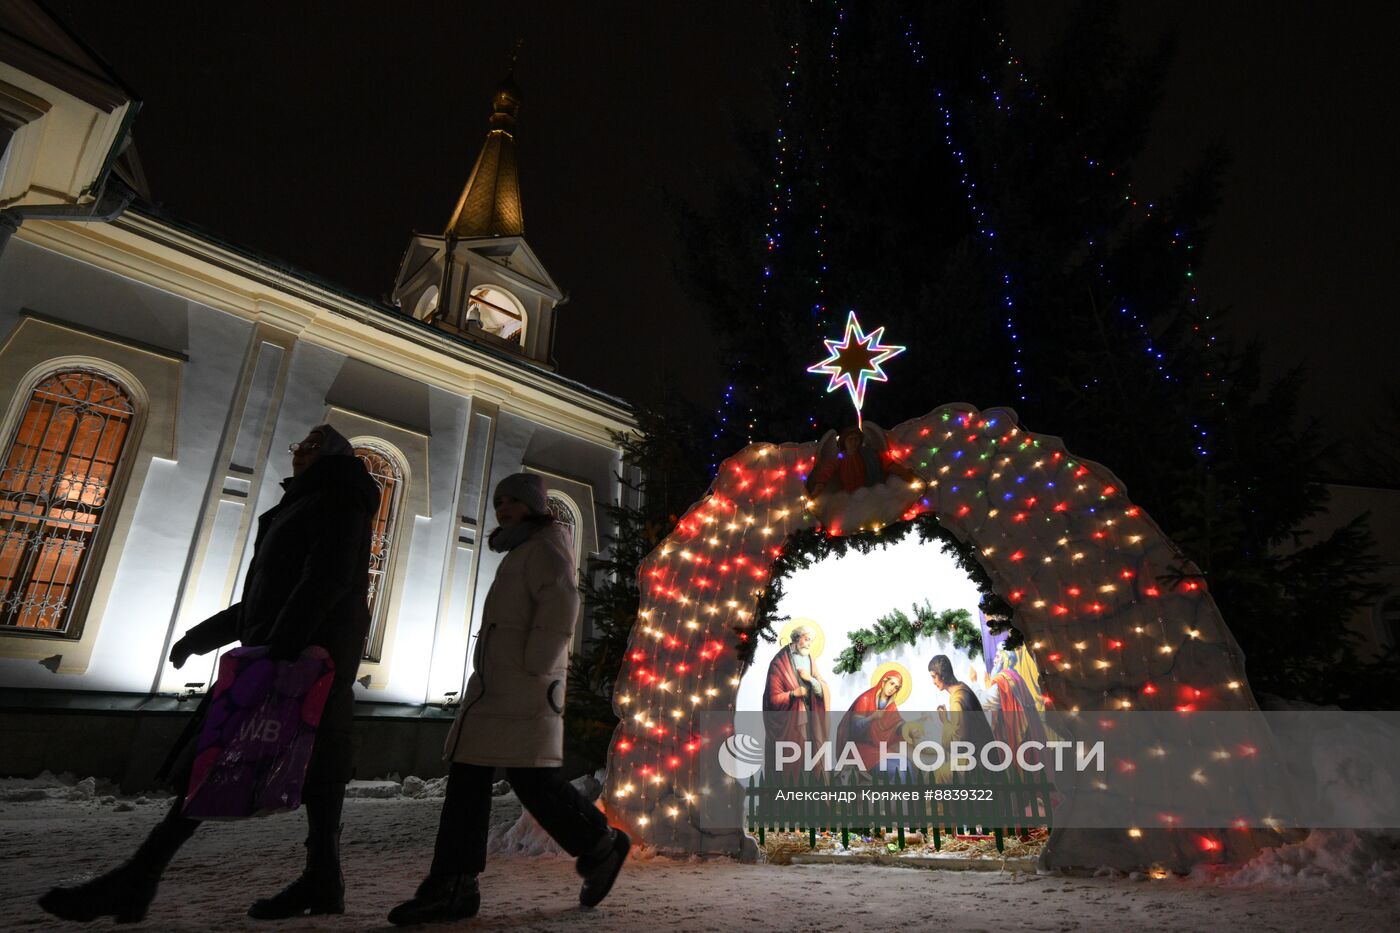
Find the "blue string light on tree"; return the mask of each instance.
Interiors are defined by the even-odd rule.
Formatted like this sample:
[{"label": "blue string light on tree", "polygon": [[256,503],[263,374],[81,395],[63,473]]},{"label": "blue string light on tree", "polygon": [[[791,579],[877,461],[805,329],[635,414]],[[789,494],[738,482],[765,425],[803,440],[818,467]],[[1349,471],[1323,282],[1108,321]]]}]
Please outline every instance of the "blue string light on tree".
[{"label": "blue string light on tree", "polygon": [[853,309],[848,315],[844,337],[840,342],[828,338],[823,340],[829,355],[826,359],[807,368],[808,373],[830,375],[827,393],[833,392],[843,387],[848,391],[857,415],[858,426],[863,425],[862,408],[868,381],[887,382],[888,378],[880,365],[908,349],[904,346],[882,344],[883,325],[866,335]]},{"label": "blue string light on tree", "polygon": [[[1204,331],[1202,321],[1208,326],[1212,315],[1199,311],[1199,297],[1191,261],[1192,243],[1186,242],[1187,232],[1179,227],[1172,232],[1169,242],[1170,246],[1183,248],[1184,276],[1187,282],[1187,300],[1193,316],[1199,318],[1191,323],[1191,329],[1203,342],[1210,368],[1203,373],[1211,402],[1222,405],[1211,373],[1219,370],[1217,336],[1208,329]],[[1169,369],[1166,354],[1160,349],[1147,323],[1119,299],[1119,313],[1142,337],[1144,349],[1156,371],[1168,382],[1180,381]],[[1102,160],[1085,154],[1082,158],[1088,168],[1105,173],[1123,186],[1122,200],[1135,210],[1145,209],[1145,217],[1150,219],[1158,209],[1157,203],[1140,200],[1134,192],[1131,180],[1121,177]],[[1011,50],[1006,36],[998,33],[997,44],[1006,53],[1006,63],[1029,100],[1037,106],[1044,106],[1048,103],[1040,88],[1021,70],[1022,62]],[[1193,421],[1192,427],[1199,439],[1194,446],[1196,453],[1205,459],[1210,456],[1210,433],[1203,421]],[[1114,286],[1104,261],[1097,262],[1097,273],[1112,291]],[[1090,248],[1099,247],[1092,235],[1085,235]]]}]

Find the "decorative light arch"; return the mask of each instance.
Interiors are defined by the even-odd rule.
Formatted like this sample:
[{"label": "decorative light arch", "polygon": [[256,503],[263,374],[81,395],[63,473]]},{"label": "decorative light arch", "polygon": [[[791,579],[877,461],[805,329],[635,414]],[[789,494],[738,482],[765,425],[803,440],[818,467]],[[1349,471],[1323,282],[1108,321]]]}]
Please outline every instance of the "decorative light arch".
[{"label": "decorative light arch", "polygon": [[[1066,452],[1061,439],[1022,430],[1015,412],[953,403],[888,431],[891,448],[929,484],[879,520],[886,524],[930,513],[958,539],[972,546],[998,594],[1015,608],[1014,622],[1037,658],[1047,702],[1059,709],[1256,710],[1241,655],[1197,569],[1129,497],[1111,471]],[[648,843],[677,850],[741,852],[742,836],[701,830],[693,816],[703,792],[738,793],[731,789],[700,788],[697,754],[712,754],[719,737],[702,734],[693,717],[696,711],[733,710],[743,662],[737,647],[750,637],[756,607],[789,534],[819,527],[806,505],[804,480],[813,467],[818,444],[752,444],[723,463],[707,495],[687,511],[671,534],[640,564],[640,612],[614,693],[614,708],[621,721],[610,746],[605,801],[612,819]],[[1053,866],[1113,864],[1122,867],[1189,864],[1203,857],[1186,833],[1163,830],[1055,830],[1045,856]],[[1249,857],[1259,846],[1250,832],[1237,831],[1221,835],[1212,859]],[[826,529],[833,536],[870,529]]]}]

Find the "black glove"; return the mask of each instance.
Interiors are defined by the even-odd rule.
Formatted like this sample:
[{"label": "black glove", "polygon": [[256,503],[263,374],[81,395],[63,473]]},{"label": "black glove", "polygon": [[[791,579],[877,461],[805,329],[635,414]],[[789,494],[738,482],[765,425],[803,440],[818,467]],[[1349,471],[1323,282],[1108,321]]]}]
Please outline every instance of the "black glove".
[{"label": "black glove", "polygon": [[169,658],[170,663],[178,670],[183,667],[184,664],[192,654],[201,653],[196,651],[188,642],[186,637],[182,637],[175,642],[172,646]]}]

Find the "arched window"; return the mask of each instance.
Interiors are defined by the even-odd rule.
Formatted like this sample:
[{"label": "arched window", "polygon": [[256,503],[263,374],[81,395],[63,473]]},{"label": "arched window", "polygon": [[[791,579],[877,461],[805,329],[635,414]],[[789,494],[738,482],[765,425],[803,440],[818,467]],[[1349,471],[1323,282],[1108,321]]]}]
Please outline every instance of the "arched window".
[{"label": "arched window", "polygon": [[438,309],[439,299],[439,287],[431,284],[420,296],[413,311],[413,318],[424,321],[430,320]]},{"label": "arched window", "polygon": [[379,660],[383,638],[383,619],[388,603],[386,592],[403,481],[403,470],[397,459],[387,451],[371,444],[355,445],[354,452],[365,465],[380,491],[380,500],[373,524],[367,598],[371,619],[371,627],[365,649],[365,657],[370,660]]},{"label": "arched window", "polygon": [[96,371],[69,367],[42,377],[34,386],[6,447],[0,471],[0,630],[17,630],[70,637],[78,632],[70,610],[83,583],[93,545],[100,528],[136,413],[130,396],[115,380]]},{"label": "arched window", "polygon": [[579,559],[579,517],[577,509],[572,502],[560,493],[549,491],[547,511],[558,523],[564,526],[568,534],[574,553],[576,566]]},{"label": "arched window", "polygon": [[466,316],[467,325],[477,324],[483,332],[502,339],[523,344],[526,319],[524,308],[516,298],[507,291],[493,285],[482,285],[472,289]]}]

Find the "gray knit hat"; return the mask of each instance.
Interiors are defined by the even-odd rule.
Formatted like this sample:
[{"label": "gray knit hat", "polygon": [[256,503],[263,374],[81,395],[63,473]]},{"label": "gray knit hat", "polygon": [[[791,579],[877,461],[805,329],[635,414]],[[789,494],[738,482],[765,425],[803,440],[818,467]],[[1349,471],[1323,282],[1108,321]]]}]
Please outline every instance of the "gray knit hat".
[{"label": "gray knit hat", "polygon": [[537,474],[523,472],[510,475],[502,479],[496,487],[493,497],[502,495],[511,497],[525,504],[533,514],[542,515],[548,514],[547,491],[543,477]]}]

